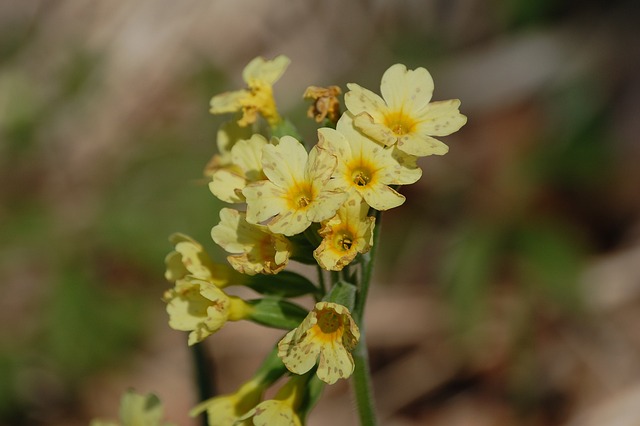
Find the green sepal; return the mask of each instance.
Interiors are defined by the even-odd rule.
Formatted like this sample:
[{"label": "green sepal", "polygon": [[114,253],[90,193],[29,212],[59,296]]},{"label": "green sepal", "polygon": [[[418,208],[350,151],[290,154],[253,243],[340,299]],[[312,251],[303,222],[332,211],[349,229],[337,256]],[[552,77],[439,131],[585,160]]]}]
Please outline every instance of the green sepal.
[{"label": "green sepal", "polygon": [[307,315],[308,311],[300,306],[282,299],[273,297],[267,297],[248,301],[246,302],[254,308],[252,313],[248,319],[255,322],[269,327],[287,330],[297,328]]},{"label": "green sepal", "polygon": [[303,424],[306,424],[306,418],[319,400],[325,387],[326,383],[319,379],[315,373],[315,368],[311,371],[312,375],[307,383],[305,396],[298,410],[298,413]]},{"label": "green sepal", "polygon": [[342,305],[348,308],[352,313],[354,308],[355,303],[356,287],[352,284],[345,281],[338,281],[331,289],[329,293],[323,298],[323,301],[330,302]]},{"label": "green sepal", "polygon": [[305,295],[318,293],[319,289],[307,278],[299,274],[288,271],[283,271],[275,275],[255,275],[250,278],[246,286],[261,294],[273,296],[285,297],[296,297]]},{"label": "green sepal", "polygon": [[288,119],[284,118],[274,126],[271,127],[271,133],[273,137],[279,138],[286,135],[291,136],[298,140],[298,141],[302,141],[302,138],[299,132],[293,123],[291,123]]}]

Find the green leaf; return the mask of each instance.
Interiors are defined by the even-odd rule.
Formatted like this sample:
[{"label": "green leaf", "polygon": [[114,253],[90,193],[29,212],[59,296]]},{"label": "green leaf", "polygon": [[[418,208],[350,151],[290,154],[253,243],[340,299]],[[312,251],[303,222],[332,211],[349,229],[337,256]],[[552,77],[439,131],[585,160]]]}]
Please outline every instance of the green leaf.
[{"label": "green leaf", "polygon": [[256,275],[250,278],[246,286],[261,294],[283,297],[296,297],[309,294],[315,294],[319,292],[318,288],[307,278],[299,274],[288,271],[283,271],[276,275]]},{"label": "green leaf", "polygon": [[249,319],[255,322],[269,327],[290,330],[300,325],[308,313],[303,307],[279,298],[267,297],[265,298],[248,301],[248,303],[254,307],[254,311]]},{"label": "green leaf", "polygon": [[354,308],[355,302],[356,287],[352,284],[345,281],[339,281],[332,287],[329,293],[325,296],[323,300],[329,302],[336,303],[347,307],[352,313]]}]

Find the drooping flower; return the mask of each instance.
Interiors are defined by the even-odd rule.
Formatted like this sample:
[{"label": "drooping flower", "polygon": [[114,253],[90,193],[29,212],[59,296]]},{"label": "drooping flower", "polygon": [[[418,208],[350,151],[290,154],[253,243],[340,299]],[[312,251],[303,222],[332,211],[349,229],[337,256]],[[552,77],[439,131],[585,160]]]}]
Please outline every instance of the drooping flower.
[{"label": "drooping flower", "polygon": [[214,242],[231,254],[227,259],[233,268],[238,272],[249,275],[262,274],[276,274],[285,268],[291,255],[291,244],[284,236],[271,232],[266,226],[247,222],[245,213],[224,207],[220,212],[220,223],[212,228],[211,234]]},{"label": "drooping flower", "polygon": [[283,136],[277,145],[265,145],[262,157],[263,170],[268,179],[250,184],[243,190],[247,203],[247,221],[255,224],[267,221],[268,228],[273,232],[290,236],[301,233],[313,222],[320,222],[333,216],[341,204],[345,201],[347,194],[330,179],[336,165],[336,157],[326,150],[316,146],[308,154],[300,142],[290,136]]},{"label": "drooping flower", "polygon": [[262,170],[261,158],[262,156],[262,149],[268,142],[262,135],[254,134],[250,139],[237,141],[230,150],[230,165],[217,169],[211,173],[212,180],[209,184],[209,188],[212,193],[221,200],[230,203],[240,203],[245,201],[242,191],[247,184],[255,181],[267,179]]},{"label": "drooping flower", "polygon": [[304,393],[307,377],[303,376],[291,377],[287,383],[278,391],[273,399],[267,400],[260,403],[245,414],[240,417],[238,421],[247,421],[252,420],[253,426],[301,426],[302,424],[297,410],[301,403]]},{"label": "drooping flower", "polygon": [[317,123],[321,123],[326,118],[333,123],[336,124],[340,116],[340,104],[338,97],[342,92],[339,86],[320,87],[314,86],[310,86],[305,91],[303,98],[312,100],[313,103],[308,110],[307,114],[309,118],[314,118]]},{"label": "drooping flower", "polygon": [[109,421],[97,420],[93,420],[89,426],[172,426],[173,424],[162,421],[163,415],[163,408],[161,403],[157,396],[153,394],[142,395],[137,393],[132,390],[128,390],[122,397],[120,403],[120,419],[121,423]]},{"label": "drooping flower", "polygon": [[239,276],[235,275],[233,270],[226,265],[213,262],[208,254],[204,249],[201,244],[185,234],[175,233],[169,237],[170,242],[174,244],[175,250],[171,252],[166,256],[165,261],[166,267],[165,278],[172,283],[189,275],[209,281],[217,286],[221,288],[233,284],[240,284],[243,279]]},{"label": "drooping flower", "polygon": [[323,239],[320,245],[313,253],[314,257],[322,268],[334,271],[340,271],[354,259],[358,253],[365,253],[369,251],[373,242],[373,230],[376,218],[367,215],[369,207],[360,196],[356,195],[351,197],[342,205],[333,218],[323,223],[319,233]]},{"label": "drooping flower", "polygon": [[254,59],[243,69],[243,78],[247,85],[247,89],[223,93],[212,97],[210,104],[210,113],[217,114],[242,111],[243,115],[238,124],[243,127],[255,122],[259,113],[263,116],[272,128],[282,120],[276,109],[272,86],[281,77],[291,61],[285,56],[281,55],[272,60],[266,60],[260,56]]},{"label": "drooping flower", "polygon": [[188,344],[192,345],[201,341],[205,338],[219,330],[228,321],[236,321],[248,318],[253,311],[252,307],[239,297],[229,295],[210,282],[193,276],[188,276],[183,279],[176,281],[174,288],[166,291],[163,298],[167,304],[166,310],[169,315],[169,326],[175,330],[184,331],[191,331],[188,338]]},{"label": "drooping flower", "polygon": [[202,402],[192,409],[189,414],[194,417],[206,411],[209,426],[229,426],[249,424],[251,423],[242,421],[238,423],[239,417],[251,410],[260,402],[265,386],[260,380],[252,379],[241,386],[235,393],[217,396]]},{"label": "drooping flower", "polygon": [[354,371],[354,362],[351,353],[359,341],[360,333],[348,309],[341,305],[329,302],[318,302],[299,327],[289,332],[278,344],[278,354],[289,371],[298,374],[305,374],[318,362],[317,377],[329,384],[333,384],[340,378],[348,378]]},{"label": "drooping flower", "polygon": [[432,77],[424,67],[409,71],[404,64],[394,64],[384,74],[381,81],[381,91],[382,97],[354,83],[347,84],[350,91],[345,94],[345,103],[348,110],[355,116],[353,125],[367,135],[386,146],[396,145],[401,150],[414,156],[443,155],[448,151],[448,147],[432,136],[446,136],[460,129],[466,122],[466,117],[459,112],[460,101],[456,99],[436,102],[431,102],[434,86]]},{"label": "drooping flower", "polygon": [[355,129],[350,114],[344,113],[338,122],[336,130],[328,128],[322,128],[318,130],[319,140],[318,146],[327,149],[335,154],[338,160],[333,176],[336,185],[349,191],[358,193],[373,209],[384,210],[400,206],[406,198],[388,185],[402,185],[414,183],[420,178],[422,171],[416,164],[416,158],[392,147],[386,148],[362,134]]}]

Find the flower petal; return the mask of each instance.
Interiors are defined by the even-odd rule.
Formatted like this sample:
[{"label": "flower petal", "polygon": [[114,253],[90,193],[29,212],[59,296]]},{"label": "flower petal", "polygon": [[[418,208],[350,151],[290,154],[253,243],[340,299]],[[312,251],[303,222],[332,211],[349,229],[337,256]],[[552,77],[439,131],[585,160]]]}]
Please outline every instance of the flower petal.
[{"label": "flower petal", "polygon": [[278,355],[286,366],[288,370],[296,374],[303,374],[307,372],[316,364],[317,358],[320,352],[320,346],[314,343],[309,336],[301,341],[294,340],[297,328],[287,333],[283,339],[278,344]]},{"label": "flower petal", "polygon": [[377,210],[382,211],[397,207],[401,205],[405,202],[405,197],[390,187],[380,183],[380,184],[369,185],[363,188],[360,192],[366,203],[373,208]]},{"label": "flower petal", "polygon": [[219,169],[212,173],[212,180],[208,185],[212,194],[222,201],[229,203],[240,203],[246,201],[241,191],[246,185],[246,179],[241,175],[243,174],[237,167],[229,167],[227,168]]},{"label": "flower petal", "polygon": [[368,112],[364,112],[355,116],[353,120],[353,125],[363,133],[374,140],[388,146],[393,145],[399,139],[390,128],[378,121],[374,121],[374,118]]},{"label": "flower petal", "polygon": [[286,210],[287,204],[285,197],[285,190],[270,181],[258,181],[245,187],[242,192],[246,199],[247,205],[247,221],[254,224],[260,223],[278,214],[282,211]]},{"label": "flower petal", "polygon": [[332,384],[341,378],[348,378],[354,372],[354,362],[350,353],[341,345],[331,345],[327,344],[322,346],[319,359],[317,372],[318,378],[328,384]]},{"label": "flower petal", "polygon": [[260,81],[272,85],[280,78],[290,64],[290,59],[284,55],[280,55],[272,60],[266,60],[261,57],[257,57],[250,61],[244,69],[242,74],[244,81],[250,85],[255,81]]},{"label": "flower petal", "polygon": [[354,115],[357,115],[364,112],[368,113],[378,122],[382,121],[387,110],[387,107],[383,99],[377,94],[354,83],[350,83],[346,85],[350,90],[344,96],[346,108]]},{"label": "flower petal", "polygon": [[459,112],[460,100],[454,98],[453,100],[441,101],[431,103],[425,108],[421,114],[423,121],[418,124],[416,130],[418,133],[427,134],[433,136],[447,136],[459,130],[467,121],[467,117]]},{"label": "flower petal", "polygon": [[242,106],[242,100],[250,97],[250,93],[245,90],[240,90],[236,91],[231,91],[220,94],[213,97],[210,102],[210,113],[215,114],[227,113],[239,111]]},{"label": "flower petal", "polygon": [[289,136],[283,136],[277,145],[265,145],[263,149],[262,158],[263,171],[270,181],[283,188],[287,188],[304,179],[305,171],[308,155],[303,145],[293,137]]},{"label": "flower petal", "polygon": [[406,66],[402,64],[395,64],[388,69],[383,75],[381,82],[381,93],[389,109],[393,111],[404,111],[410,113],[419,109],[428,104],[431,99],[434,87],[434,82],[429,72],[424,68],[418,68],[414,70],[407,70]]},{"label": "flower petal", "polygon": [[408,154],[420,157],[432,155],[443,155],[447,153],[449,149],[447,145],[436,139],[424,134],[414,133],[414,134],[401,136],[403,137],[398,140],[397,148]]}]

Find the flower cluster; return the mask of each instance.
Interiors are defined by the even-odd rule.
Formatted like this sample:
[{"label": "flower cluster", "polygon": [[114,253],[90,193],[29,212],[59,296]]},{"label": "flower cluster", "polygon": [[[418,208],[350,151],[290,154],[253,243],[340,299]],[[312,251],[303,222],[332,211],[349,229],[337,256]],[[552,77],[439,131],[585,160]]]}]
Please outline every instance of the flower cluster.
[{"label": "flower cluster", "polygon": [[[235,114],[234,118],[220,127],[217,136],[218,151],[204,168],[212,195],[230,206],[220,210],[218,223],[211,230],[212,240],[228,253],[226,265],[214,262],[201,244],[185,234],[174,234],[170,239],[175,248],[166,258],[166,279],[174,285],[164,293],[170,328],[189,332],[187,344],[196,345],[231,321],[246,320],[287,331],[257,372],[233,394],[213,397],[194,408],[192,415],[207,412],[210,426],[251,425],[302,425],[325,385],[353,376],[359,354],[362,313],[370,276],[379,213],[402,205],[405,200],[399,187],[415,183],[423,173],[417,163],[419,157],[445,154],[449,148],[435,137],[448,135],[463,127],[467,118],[459,112],[459,100],[432,102],[433,80],[425,68],[409,70],[402,64],[393,65],[383,74],[379,95],[354,83],[347,84],[342,113],[340,87],[309,87],[302,97],[312,101],[308,116],[319,124],[315,143],[304,144],[294,126],[278,113],[273,88],[291,62],[281,55],[273,60],[257,58],[249,62],[242,75],[248,87],[212,97],[211,114]],[[292,260],[317,266],[318,284],[286,268]],[[248,286],[261,296],[250,301],[227,293],[228,286]],[[289,378],[272,399],[263,400],[263,393],[285,374]],[[291,302],[290,298],[308,295],[314,299],[310,310]]]}]

